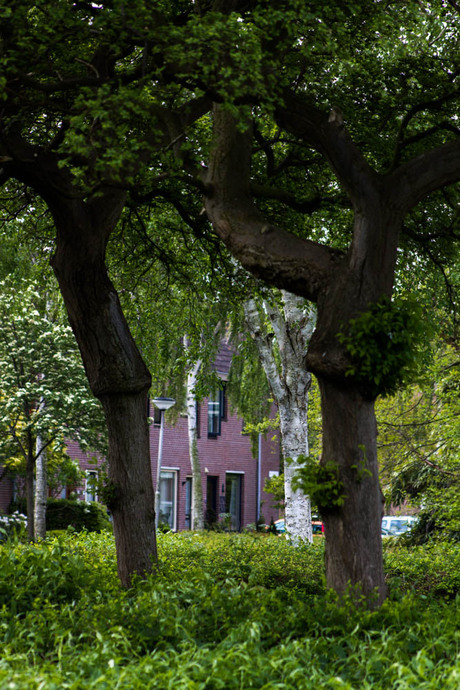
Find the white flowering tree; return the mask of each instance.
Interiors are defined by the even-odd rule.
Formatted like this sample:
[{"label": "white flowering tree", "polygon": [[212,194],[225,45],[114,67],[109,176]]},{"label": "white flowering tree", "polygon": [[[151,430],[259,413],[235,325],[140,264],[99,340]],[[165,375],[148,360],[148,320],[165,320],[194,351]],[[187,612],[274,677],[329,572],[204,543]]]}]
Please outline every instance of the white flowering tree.
[{"label": "white flowering tree", "polygon": [[[28,526],[29,539],[44,537],[46,501],[46,456],[51,457],[56,464],[66,459],[66,442],[70,439],[78,440],[84,449],[103,450],[105,437],[103,421],[99,403],[90,393],[72,331],[58,316],[51,317],[49,305],[45,308],[44,299],[33,285],[24,280],[17,282],[6,280],[0,282],[0,317],[2,325],[0,332],[0,462],[6,469],[25,474]],[[35,485],[35,509],[34,504],[34,479],[37,460],[39,464]]]}]

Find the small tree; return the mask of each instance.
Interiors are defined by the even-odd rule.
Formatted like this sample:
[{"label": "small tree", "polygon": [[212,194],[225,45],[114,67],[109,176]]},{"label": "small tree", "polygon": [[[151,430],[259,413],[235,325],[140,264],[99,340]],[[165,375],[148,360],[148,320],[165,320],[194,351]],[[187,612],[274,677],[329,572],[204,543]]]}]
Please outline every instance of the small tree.
[{"label": "small tree", "polygon": [[[52,321],[43,308],[43,299],[33,285],[24,280],[18,284],[6,279],[0,283],[0,315],[2,322],[0,337],[0,457],[3,464],[12,470],[25,472],[28,526],[30,540],[37,536],[34,529],[34,475],[37,458],[50,454],[55,461],[66,457],[66,439],[77,439],[83,448],[90,446],[103,450],[103,425],[99,404],[90,394],[71,329],[59,320]],[[43,486],[38,483],[37,487],[43,494]]]}]

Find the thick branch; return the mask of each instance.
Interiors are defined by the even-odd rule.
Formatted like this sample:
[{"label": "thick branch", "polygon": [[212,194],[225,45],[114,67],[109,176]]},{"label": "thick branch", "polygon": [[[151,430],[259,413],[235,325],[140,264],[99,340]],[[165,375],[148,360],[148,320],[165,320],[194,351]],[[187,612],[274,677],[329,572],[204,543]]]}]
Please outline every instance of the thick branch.
[{"label": "thick branch", "polygon": [[345,189],[355,208],[361,210],[374,205],[377,200],[380,187],[380,177],[370,166],[349,135],[343,121],[342,115],[338,109],[333,108],[329,116],[307,102],[305,98],[287,91],[284,95],[284,105],[278,107],[275,116],[279,125],[305,142],[324,155],[334,173]]},{"label": "thick branch", "polygon": [[387,188],[392,190],[392,195],[399,207],[407,214],[423,197],[443,187],[460,181],[460,138],[450,142],[422,154],[411,160],[398,168],[391,174],[386,177]]},{"label": "thick branch", "polygon": [[214,114],[214,143],[208,170],[205,176],[206,188],[206,209],[216,231],[236,258],[249,270],[262,279],[315,301],[321,291],[326,289],[342,257],[342,253],[308,240],[301,239],[267,221],[254,204],[250,191],[250,169],[252,134],[249,127],[243,132],[244,124],[237,121],[220,106],[216,106]]},{"label": "thick branch", "polygon": [[281,381],[277,365],[273,353],[272,337],[267,332],[265,328],[263,328],[258,308],[255,300],[251,298],[243,304],[246,324],[258,350],[259,357],[275,398],[278,403],[285,398],[285,391]]}]

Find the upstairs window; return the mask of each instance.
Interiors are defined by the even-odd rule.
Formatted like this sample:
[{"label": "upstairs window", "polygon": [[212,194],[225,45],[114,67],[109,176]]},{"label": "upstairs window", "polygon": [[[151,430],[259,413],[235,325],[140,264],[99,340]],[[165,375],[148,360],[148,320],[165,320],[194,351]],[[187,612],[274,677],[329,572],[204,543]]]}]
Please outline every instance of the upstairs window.
[{"label": "upstairs window", "polygon": [[208,399],[208,437],[215,437],[221,434],[221,422],[225,417],[225,406],[226,402],[225,395],[225,388],[223,387],[211,393]]}]

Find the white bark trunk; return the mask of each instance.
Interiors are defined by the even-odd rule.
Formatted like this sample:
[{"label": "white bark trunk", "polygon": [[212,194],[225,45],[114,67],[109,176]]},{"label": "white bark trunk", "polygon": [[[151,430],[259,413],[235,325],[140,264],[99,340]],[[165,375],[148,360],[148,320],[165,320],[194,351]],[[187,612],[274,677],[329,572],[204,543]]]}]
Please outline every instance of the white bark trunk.
[{"label": "white bark trunk", "polygon": [[34,501],[34,540],[44,539],[46,535],[46,517],[47,495],[47,455],[42,436],[37,433],[36,442],[35,484]]},{"label": "white bark trunk", "polygon": [[285,463],[284,475],[285,487],[285,522],[286,530],[295,544],[302,540],[312,542],[311,506],[309,498],[300,490],[292,491],[292,479],[298,466],[298,456],[309,454],[307,421],[308,405],[308,392],[311,382],[311,377],[306,368],[305,360],[308,342],[314,327],[314,313],[306,308],[304,300],[286,291],[282,291],[282,311],[272,304],[264,303],[264,308],[270,319],[280,353],[280,368],[277,363],[272,348],[272,340],[263,327],[258,309],[254,300],[249,300],[245,305],[246,322],[257,346],[261,360],[279,410],[283,457],[292,459],[290,463]]},{"label": "white bark trunk", "polygon": [[[186,397],[188,428],[189,453],[192,475],[191,528],[194,530],[200,530],[204,529],[204,517],[203,494],[201,475],[201,468],[198,450],[197,425],[197,413],[195,391],[198,373],[201,367],[202,361],[198,360],[189,371],[187,375]],[[186,348],[186,338],[184,338],[184,343]]]}]

